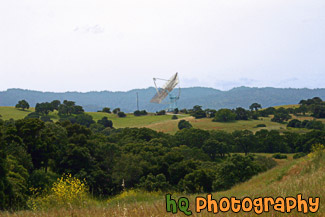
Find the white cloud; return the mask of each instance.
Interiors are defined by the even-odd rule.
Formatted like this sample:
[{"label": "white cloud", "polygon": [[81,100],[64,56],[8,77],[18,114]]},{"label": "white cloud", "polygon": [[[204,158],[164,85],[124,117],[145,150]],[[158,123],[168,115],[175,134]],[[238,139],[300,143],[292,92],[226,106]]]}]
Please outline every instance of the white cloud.
[{"label": "white cloud", "polygon": [[83,26],[79,26],[75,27],[73,31],[75,32],[82,33],[88,33],[99,34],[104,33],[104,28],[99,25],[95,25],[89,26],[90,25],[85,25]]}]

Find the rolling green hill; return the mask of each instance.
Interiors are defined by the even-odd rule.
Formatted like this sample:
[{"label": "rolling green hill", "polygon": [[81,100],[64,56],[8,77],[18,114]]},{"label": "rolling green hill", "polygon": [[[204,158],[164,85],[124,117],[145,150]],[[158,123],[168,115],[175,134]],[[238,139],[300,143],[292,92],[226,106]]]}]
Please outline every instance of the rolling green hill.
[{"label": "rolling green hill", "polygon": [[[163,115],[157,116],[150,112],[147,116],[135,116],[132,114],[127,114],[127,117],[123,118],[116,117],[118,115],[99,112],[85,112],[91,115],[95,121],[99,120],[103,117],[108,117],[108,119],[113,121],[113,125],[115,128],[136,127],[146,127],[155,130],[159,132],[169,133],[173,134],[177,132],[178,128],[178,123],[180,119],[184,119],[190,122],[194,128],[197,128],[207,130],[223,130],[229,132],[236,130],[242,130],[247,129],[255,132],[261,129],[275,130],[286,131],[286,124],[282,124],[274,122],[271,122],[271,117],[261,118],[258,120],[238,121],[226,123],[218,122],[212,122],[212,118],[208,118],[196,119],[188,115],[183,114],[179,114],[177,120],[172,120],[170,115]],[[21,119],[30,113],[34,111],[34,107],[24,111],[13,107],[0,107],[0,113],[2,120],[7,120],[11,118],[16,119]],[[59,117],[56,111],[49,113],[49,117],[54,121],[58,121]],[[312,117],[292,117],[302,120],[307,119],[312,120]],[[306,129],[289,129],[292,131],[306,132]],[[265,124],[267,127],[257,128],[255,127],[259,124]],[[296,105],[283,106],[286,107],[293,107]],[[325,124],[325,120],[321,119]]]},{"label": "rolling green hill", "polygon": [[34,112],[34,108],[32,108],[22,111],[24,110],[13,108],[15,107],[3,106],[1,107],[0,108],[0,118],[4,120],[8,120],[12,118],[13,119],[22,119],[29,114],[29,113]]},{"label": "rolling green hill", "polygon": [[[95,121],[96,121],[104,117],[108,117],[108,119],[112,120],[114,128],[137,127],[144,127],[152,125],[159,123],[162,124],[166,124],[169,122],[175,123],[175,126],[177,126],[177,120],[171,120],[171,115],[161,115],[157,116],[151,113],[145,116],[135,116],[132,114],[127,114],[127,117],[123,118],[116,117],[118,115],[99,112],[85,112],[92,116]],[[14,119],[22,119],[30,113],[35,111],[34,107],[26,110],[17,109],[13,107],[0,107],[0,111],[1,119],[5,120]],[[57,116],[57,111],[53,111],[55,112],[50,112],[48,116],[54,121],[60,120],[58,114]],[[181,119],[190,116],[181,114],[177,116]]]}]

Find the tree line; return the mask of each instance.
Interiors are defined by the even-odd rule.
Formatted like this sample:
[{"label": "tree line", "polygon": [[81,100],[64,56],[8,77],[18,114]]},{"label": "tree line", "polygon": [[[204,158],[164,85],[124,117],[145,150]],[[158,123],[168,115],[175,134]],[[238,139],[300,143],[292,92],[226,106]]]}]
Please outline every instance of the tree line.
[{"label": "tree line", "polygon": [[[270,153],[309,152],[312,144],[325,142],[325,131],[314,130],[305,134],[289,133],[281,134],[277,131],[260,130],[254,134],[250,131],[246,130],[229,133],[221,131],[208,131],[191,128],[185,128],[172,135],[161,133],[145,128],[133,128],[115,129],[101,122],[103,126],[100,130],[66,120],[62,120],[55,123],[33,118],[28,119],[0,121],[0,170],[1,174],[0,183],[1,209],[24,207],[26,200],[30,195],[29,188],[38,188],[45,192],[56,179],[64,173],[68,173],[81,179],[86,179],[94,195],[100,197],[117,194],[125,188],[140,188],[149,191],[159,190],[164,191],[171,190],[181,192],[207,192],[224,190],[261,172],[273,167],[275,163],[272,159],[248,154],[252,152],[263,152]],[[234,152],[243,152],[247,155],[230,154]]]},{"label": "tree line", "polygon": [[[56,102],[38,104],[34,114],[20,120],[0,120],[0,209],[12,209],[25,208],[27,199],[31,195],[30,188],[40,189],[40,193],[48,190],[54,181],[63,174],[71,174],[77,178],[86,180],[95,197],[105,197],[117,194],[125,189],[136,188],[143,189],[147,191],[173,191],[191,193],[199,193],[225,190],[240,182],[244,181],[259,173],[267,170],[275,166],[275,161],[270,158],[254,155],[249,153],[309,153],[313,144],[325,143],[325,130],[315,130],[302,134],[263,129],[254,133],[248,130],[238,130],[231,133],[220,131],[210,131],[192,128],[183,120],[179,121],[180,129],[174,136],[144,128],[134,128],[114,129],[112,121],[104,118],[95,122],[90,115],[84,113],[83,108],[70,101],[63,101],[63,104]],[[43,120],[52,109],[61,114],[58,122]],[[251,109],[250,114],[260,112],[259,107]],[[195,107],[194,112],[200,111],[199,107]],[[233,154],[240,152],[245,154]]]},{"label": "tree line", "polygon": [[[280,123],[284,123],[292,118],[292,115],[299,116],[306,116],[307,112],[311,117],[318,118],[325,118],[325,103],[322,99],[318,97],[313,97],[315,98],[305,100],[301,100],[298,107],[294,108],[290,107],[288,108],[280,107],[278,108],[270,107],[263,109],[260,103],[253,103],[249,108],[249,110],[239,107],[232,109],[223,108],[218,110],[212,109],[202,109],[202,106],[197,105],[190,109],[183,109],[179,111],[189,114],[197,119],[204,118],[212,118],[212,121],[219,122],[230,122],[238,120],[242,120],[257,119],[260,117],[267,117],[273,115],[271,121]],[[312,127],[311,129],[316,129]]]}]

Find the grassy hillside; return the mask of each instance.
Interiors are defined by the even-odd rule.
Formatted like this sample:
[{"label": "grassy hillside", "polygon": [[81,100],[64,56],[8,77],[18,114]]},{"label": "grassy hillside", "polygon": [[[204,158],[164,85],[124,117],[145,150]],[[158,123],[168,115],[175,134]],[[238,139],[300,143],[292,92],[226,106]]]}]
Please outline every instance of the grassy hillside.
[{"label": "grassy hillside", "polygon": [[[261,129],[276,130],[285,130],[286,126],[285,124],[275,123],[277,122],[270,122],[271,118],[262,118],[258,120],[238,121],[225,123],[226,122],[212,122],[211,118],[196,119],[193,117],[184,118],[191,123],[193,127],[206,130],[223,130],[229,132],[236,130],[242,130],[246,129],[250,130],[254,132]],[[153,124],[147,125],[146,127],[159,131],[167,133],[174,133],[178,130],[177,126],[178,122],[177,120],[175,121],[161,122]],[[257,128],[256,127],[257,124],[265,124],[267,127]]]},{"label": "grassy hillside", "polygon": [[[123,118],[116,117],[118,116],[114,114],[109,114],[101,112],[88,112],[88,114],[92,115],[95,121],[99,120],[103,117],[109,117],[107,118],[113,121],[113,126],[117,128],[132,127],[145,127],[158,123],[164,123],[169,122],[169,121],[173,122],[175,121],[171,120],[171,115],[163,115],[157,116],[153,114],[149,114],[145,116],[135,116],[132,114],[127,114],[127,117]],[[179,115],[179,119],[180,118],[188,117],[188,115]]]},{"label": "grassy hillside", "polygon": [[1,117],[0,118],[4,120],[9,120],[10,118],[17,119],[22,119],[30,113],[34,111],[34,108],[32,108],[22,111],[24,110],[14,108],[14,107],[5,106],[1,106],[0,109],[0,113]]},{"label": "grassy hillside", "polygon": [[[144,127],[149,126],[153,124],[160,123],[165,124],[170,121],[175,124],[177,130],[177,120],[171,120],[171,115],[165,115],[157,116],[151,113],[145,116],[135,116],[132,114],[127,114],[127,117],[123,118],[116,117],[118,115],[99,112],[85,112],[91,115],[95,121],[96,121],[104,117],[108,117],[108,119],[112,120],[114,128],[135,127]],[[5,120],[9,120],[10,118],[17,119],[22,119],[30,113],[35,111],[34,107],[24,111],[20,109],[17,109],[13,107],[0,107],[0,111],[1,119]],[[58,114],[57,116],[57,111],[53,111],[55,112],[50,112],[49,117],[54,121],[60,120]],[[190,115],[178,115],[179,118],[184,118]]]},{"label": "grassy hillside", "polygon": [[[250,130],[254,132],[260,130],[260,129],[277,130],[283,131],[287,130],[285,124],[275,123],[277,122],[271,122],[271,117],[261,118],[258,120],[238,121],[226,123],[220,122],[212,122],[211,118],[196,119],[187,115],[182,114],[178,115],[179,120],[171,120],[171,115],[166,115],[156,116],[152,113],[146,116],[135,116],[132,114],[127,114],[127,117],[123,118],[118,118],[115,114],[111,114],[100,112],[87,112],[87,114],[90,114],[96,122],[103,117],[107,117],[113,121],[113,125],[115,128],[134,127],[146,127],[160,132],[169,133],[173,134],[177,132],[178,128],[178,121],[181,119],[186,119],[191,123],[193,127],[206,130],[223,130],[229,132],[236,130],[242,130],[246,129]],[[0,107],[0,113],[2,120],[7,120],[11,118],[16,119],[20,119],[25,117],[29,113],[34,111],[34,107],[24,111],[13,107]],[[49,115],[52,120],[55,121],[59,120],[59,117],[56,111],[49,114]],[[301,120],[309,119],[307,120],[312,120],[312,117],[292,117]],[[289,129],[292,130],[302,132],[306,132],[306,129]],[[255,127],[259,124],[265,124],[267,127],[259,128]],[[325,123],[325,119],[321,121]],[[290,105],[291,107],[297,105]]]},{"label": "grassy hillside", "polygon": [[[218,200],[222,197],[229,197],[236,196],[236,198],[242,198],[248,196],[252,198],[262,197],[271,197],[275,198],[279,196],[283,197],[290,196],[295,197],[297,194],[302,193],[303,198],[312,197],[320,197],[321,199],[325,197],[325,161],[324,151],[321,155],[312,158],[308,156],[297,160],[293,160],[291,155],[287,160],[277,160],[278,166],[268,171],[258,175],[246,182],[238,185],[227,191],[212,193],[214,199]],[[186,216],[180,212],[173,214],[166,213],[164,195],[160,193],[149,193],[129,191],[115,197],[107,201],[98,202],[88,207],[43,211],[23,211],[15,213],[2,213],[3,216],[82,216],[130,216],[134,217],[151,216]],[[325,209],[320,202],[320,207],[317,213],[313,214],[305,214],[299,213],[295,210],[289,214],[282,214],[275,211],[270,206],[270,212],[258,215],[253,212],[242,212],[235,214],[230,212],[217,214],[219,216],[299,216],[325,216]],[[196,195],[173,194],[173,198],[177,198],[177,196],[187,196],[190,200],[190,209],[193,213],[193,216],[216,216],[216,214],[209,213],[205,209],[199,214],[195,213],[194,204]]]},{"label": "grassy hillside", "polygon": [[284,109],[293,108],[297,108],[301,105],[297,104],[293,104],[289,105],[285,105],[277,106],[272,106],[277,109],[281,107],[286,108]]}]

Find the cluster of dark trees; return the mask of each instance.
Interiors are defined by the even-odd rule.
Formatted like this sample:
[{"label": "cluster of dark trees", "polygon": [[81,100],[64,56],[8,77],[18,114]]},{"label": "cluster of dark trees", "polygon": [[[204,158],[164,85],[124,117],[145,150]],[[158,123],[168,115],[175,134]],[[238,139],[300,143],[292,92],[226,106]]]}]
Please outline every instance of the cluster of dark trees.
[{"label": "cluster of dark trees", "polygon": [[28,114],[26,118],[40,118],[45,121],[51,121],[49,116],[48,115],[49,113],[54,111],[55,110],[57,111],[59,116],[62,118],[67,118],[73,116],[81,115],[84,114],[84,110],[81,106],[77,105],[72,101],[64,100],[62,104],[59,100],[54,100],[51,102],[47,102],[37,103],[35,107],[35,112],[32,112]]},{"label": "cluster of dark trees", "polygon": [[[113,114],[115,114],[119,117],[121,118],[126,117],[126,114],[123,112],[122,112],[120,108],[116,108],[114,109],[113,110]],[[112,113],[109,107],[105,107],[101,110],[97,111],[97,112]]]},{"label": "cluster of dark trees", "polygon": [[[260,117],[268,117],[269,115],[273,115],[271,121],[283,123],[291,119],[293,115],[297,116],[306,115],[306,113],[310,113],[312,117],[319,118],[325,118],[325,103],[319,97],[315,97],[307,100],[302,100],[299,102],[300,106],[296,108],[287,108],[281,107],[279,108],[269,107],[265,109],[261,109],[262,107],[259,103],[254,103],[250,106],[250,110],[247,110],[241,107],[237,107],[236,109],[225,109],[227,108],[217,110],[213,109],[207,109],[203,110],[202,106],[196,105],[192,109],[186,110],[180,110],[190,114],[197,119],[206,117],[213,118],[213,121],[220,122],[229,122],[238,120],[242,120],[257,119]],[[309,129],[314,129],[313,127]]]},{"label": "cluster of dark trees", "polygon": [[[105,117],[96,122],[73,103],[65,101],[61,104],[57,102],[55,107],[50,103],[39,103],[36,113],[44,116],[51,105],[60,113],[60,120],[55,123],[50,121],[44,121],[40,118],[30,117],[19,120],[0,120],[0,209],[14,209],[26,207],[26,201],[30,193],[28,189],[32,187],[46,191],[56,179],[64,173],[69,173],[81,179],[86,179],[91,191],[95,197],[103,197],[117,194],[125,188],[139,188],[149,191],[174,191],[191,193],[196,192],[210,192],[228,189],[238,183],[246,180],[259,173],[275,166],[275,161],[270,158],[249,154],[253,152],[260,153],[309,153],[312,145],[318,143],[325,144],[325,130],[313,130],[307,133],[301,134],[290,132],[269,131],[264,129],[254,133],[248,130],[235,131],[231,133],[220,131],[209,131],[193,128],[188,121],[183,120],[179,121],[179,131],[174,135],[170,135],[144,128],[134,128],[114,129],[112,122]],[[198,106],[188,112],[200,116],[202,108]],[[259,113],[258,107],[252,107],[251,113]],[[216,117],[217,112],[210,111],[209,115]],[[264,109],[270,112],[277,112],[273,109]],[[233,154],[238,152],[245,153],[245,155]],[[240,114],[244,112],[240,109],[236,109]],[[114,109],[116,114],[121,111]]]},{"label": "cluster of dark trees", "polygon": [[109,107],[104,107],[101,111],[97,111],[100,112],[111,113],[111,111]]},{"label": "cluster of dark trees", "polygon": [[217,110],[213,109],[207,109],[203,110],[201,106],[197,105],[195,106],[191,109],[184,111],[197,119],[206,117],[209,118],[213,118],[213,121],[220,122],[229,122],[237,120],[241,120],[258,119],[258,117],[262,116],[266,116],[270,115],[269,110],[260,113],[259,108],[262,108],[260,104],[256,103],[254,103],[250,106],[250,110],[247,110],[241,107],[237,107],[236,109],[225,109],[227,108]]},{"label": "cluster of dark trees", "polygon": [[120,108],[115,108],[114,110],[113,108],[113,113],[117,115],[118,117],[122,118],[126,117],[126,114],[123,112],[122,112]]},{"label": "cluster of dark trees", "polygon": [[287,125],[287,127],[297,128],[301,128],[314,129],[323,130],[324,128],[324,123],[323,125],[322,121],[312,120],[305,120],[301,121],[297,119],[293,119],[292,121],[291,119]]},{"label": "cluster of dark trees", "polygon": [[18,101],[18,102],[15,107],[15,108],[19,108],[23,110],[28,109],[29,109],[30,105],[29,104],[26,100],[22,100]]},{"label": "cluster of dark trees", "polygon": [[[274,117],[273,116],[272,121],[282,123],[292,118],[291,114],[297,116],[305,116],[308,112],[312,117],[319,118],[325,118],[325,102],[323,102],[321,98],[317,97],[313,97],[315,98],[304,100],[299,101],[300,106],[296,108],[285,108],[281,107],[277,109],[274,109],[273,113]],[[299,124],[299,122],[295,121],[289,125],[291,126],[289,127],[305,128],[312,129],[322,129],[321,124],[321,123],[313,121],[314,122],[309,123],[307,122]],[[294,125],[297,124],[297,126]]]},{"label": "cluster of dark trees", "polygon": [[164,110],[159,110],[161,111],[157,111],[156,114],[157,115],[166,115],[166,111]]},{"label": "cluster of dark trees", "polygon": [[308,112],[312,113],[311,117],[312,116],[316,118],[325,118],[325,103],[322,99],[318,97],[313,97],[315,98],[305,100],[301,100],[299,103],[300,105],[299,109],[303,111],[304,113]]},{"label": "cluster of dark trees", "polygon": [[61,114],[63,114],[61,113],[69,110],[66,107],[71,103],[68,101],[64,101],[64,105],[61,106],[61,102],[59,100],[55,100],[50,103],[50,102],[37,103],[35,107],[35,112],[39,114],[47,115],[50,113],[48,112],[53,112],[55,110],[59,111],[59,106],[60,108]]},{"label": "cluster of dark trees", "polygon": [[139,111],[141,110],[137,110],[135,111],[134,112],[134,116],[144,116],[148,114],[146,110],[143,110]]},{"label": "cluster of dark trees", "polygon": [[189,121],[184,120],[180,120],[178,123],[178,129],[181,130],[185,128],[192,128],[192,126]]},{"label": "cluster of dark trees", "polygon": [[[35,118],[40,119],[45,122],[53,122],[49,114],[50,112],[57,111],[61,121],[68,120],[72,123],[77,123],[88,127],[95,123],[91,115],[85,113],[82,106],[78,105],[73,101],[64,100],[62,104],[59,100],[53,100],[52,102],[48,102],[36,103],[35,111],[28,114],[25,118],[27,119],[31,118]],[[126,114],[119,109],[121,108],[114,108],[113,113],[120,117],[126,117]],[[29,103],[25,100],[20,100],[16,106],[16,108],[23,108],[21,106]],[[106,119],[108,118],[103,118],[102,120],[98,120],[102,123],[105,122],[110,122],[108,125],[112,128],[112,121]],[[99,112],[111,113],[110,108],[105,107]],[[29,107],[24,106],[23,110],[24,109]],[[99,128],[96,125],[92,127]],[[145,110],[140,112],[146,112]]]},{"label": "cluster of dark trees", "polygon": [[[43,121],[35,118],[26,118],[28,119],[0,121],[0,183],[1,209],[23,207],[29,194],[28,188],[32,187],[46,189],[63,173],[69,173],[81,179],[85,178],[95,196],[105,196],[117,194],[124,188],[120,185],[125,182],[125,188],[140,188],[150,191],[160,190],[164,191],[169,190],[183,192],[208,192],[226,189],[239,182],[247,180],[252,176],[273,167],[275,163],[271,159],[250,155],[249,152],[283,153],[294,152],[309,152],[312,144],[319,143],[325,143],[325,132],[317,130],[302,134],[287,132],[281,134],[277,131],[260,130],[254,134],[250,131],[246,130],[229,133],[221,131],[208,131],[185,127],[174,135],[164,134],[145,128],[136,128],[114,129],[111,122],[104,118],[90,125],[77,123],[72,123],[70,119],[62,119],[56,123]],[[229,155],[233,152],[243,152],[247,155]]]},{"label": "cluster of dark trees", "polygon": [[[73,124],[79,124],[83,126],[89,127],[91,129],[95,131],[101,130],[108,127],[113,129],[113,122],[106,117],[104,117],[96,122],[94,121],[92,116],[84,112],[82,106],[77,105],[72,101],[64,100],[62,104],[59,100],[55,100],[51,102],[44,102],[36,104],[35,111],[28,114],[24,119],[39,119],[45,122],[52,122],[49,112],[57,111],[60,118],[59,120],[60,122],[67,121],[71,122]],[[103,108],[107,111],[110,108]]]},{"label": "cluster of dark trees", "polygon": [[[207,109],[203,110],[202,106],[196,105],[191,109],[185,111],[197,119],[204,118],[213,118],[213,121],[220,122],[229,122],[237,120],[241,120],[258,119],[258,117],[263,115],[261,114],[263,113],[259,113],[258,109],[261,108],[261,105],[257,103],[254,103],[250,106],[251,110],[247,110],[241,107],[239,107],[235,109],[225,109],[227,108],[217,110],[213,109]],[[263,114],[264,115],[268,116],[270,114],[265,112]]]}]

